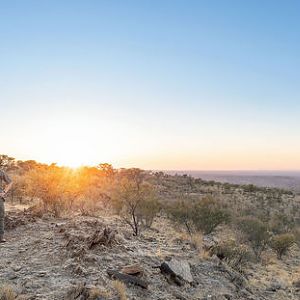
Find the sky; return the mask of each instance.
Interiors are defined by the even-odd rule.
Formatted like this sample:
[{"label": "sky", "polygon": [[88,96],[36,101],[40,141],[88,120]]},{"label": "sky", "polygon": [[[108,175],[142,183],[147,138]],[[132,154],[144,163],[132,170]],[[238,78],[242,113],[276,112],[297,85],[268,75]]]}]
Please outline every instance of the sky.
[{"label": "sky", "polygon": [[300,2],[295,0],[209,1],[195,0],[90,0],[86,1],[70,0],[0,0],[0,152],[21,159],[34,159],[42,162],[73,166],[109,162],[118,167],[138,167],[146,169],[183,170],[300,170]]}]

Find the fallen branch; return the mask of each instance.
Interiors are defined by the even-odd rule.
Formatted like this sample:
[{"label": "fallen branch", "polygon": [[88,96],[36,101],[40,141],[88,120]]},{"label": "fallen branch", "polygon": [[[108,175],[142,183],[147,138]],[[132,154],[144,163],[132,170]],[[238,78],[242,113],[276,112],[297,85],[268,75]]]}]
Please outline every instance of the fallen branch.
[{"label": "fallen branch", "polygon": [[148,287],[148,282],[146,282],[146,281],[131,275],[124,274],[117,271],[111,270],[107,270],[108,275],[113,279],[121,281],[125,283],[126,284],[131,284],[142,287],[142,288],[147,289]]}]

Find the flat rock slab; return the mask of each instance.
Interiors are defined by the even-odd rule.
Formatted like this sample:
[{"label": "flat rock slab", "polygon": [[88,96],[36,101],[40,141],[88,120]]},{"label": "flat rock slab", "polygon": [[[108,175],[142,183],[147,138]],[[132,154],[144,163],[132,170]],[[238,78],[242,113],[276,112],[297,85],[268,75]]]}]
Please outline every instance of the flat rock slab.
[{"label": "flat rock slab", "polygon": [[129,275],[139,276],[143,275],[144,271],[142,267],[141,266],[137,264],[132,264],[134,265],[129,265],[122,268],[121,272],[126,274]]},{"label": "flat rock slab", "polygon": [[169,266],[169,267],[176,275],[180,277],[184,280],[189,283],[192,283],[193,281],[193,277],[191,273],[190,266],[190,264],[185,260],[178,260],[174,258],[173,258],[169,261],[164,262]]}]

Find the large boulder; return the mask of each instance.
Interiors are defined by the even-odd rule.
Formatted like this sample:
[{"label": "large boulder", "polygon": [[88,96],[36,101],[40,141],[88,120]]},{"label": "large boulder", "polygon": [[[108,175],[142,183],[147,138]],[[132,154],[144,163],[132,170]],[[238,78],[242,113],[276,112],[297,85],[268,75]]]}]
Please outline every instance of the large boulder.
[{"label": "large boulder", "polygon": [[174,274],[185,281],[189,283],[193,283],[193,279],[190,268],[190,264],[185,260],[180,260],[173,258],[169,261],[165,261],[165,263]]}]

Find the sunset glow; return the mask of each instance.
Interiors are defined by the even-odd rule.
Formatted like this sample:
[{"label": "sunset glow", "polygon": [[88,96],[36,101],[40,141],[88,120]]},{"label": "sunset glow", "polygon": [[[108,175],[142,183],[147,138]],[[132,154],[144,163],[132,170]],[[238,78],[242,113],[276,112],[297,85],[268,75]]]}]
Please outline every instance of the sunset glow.
[{"label": "sunset glow", "polygon": [[[85,164],[92,165],[107,161],[118,167],[137,166],[148,169],[203,169],[207,170],[234,169],[300,169],[300,149],[299,52],[299,42],[295,40],[299,32],[297,9],[267,1],[263,4],[259,3],[259,10],[254,3],[237,3],[229,5],[219,1],[217,6],[194,1],[190,5],[176,0],[172,5],[160,2],[131,4],[92,1],[89,5],[77,2],[71,10],[67,3],[34,2],[34,12],[28,3],[19,2],[17,6],[6,4],[0,14],[0,35],[4,37],[5,47],[1,48],[0,92],[1,128],[0,148],[2,153],[7,153],[20,159],[33,159],[43,162],[75,167]],[[262,17],[259,13],[263,8],[270,13]],[[279,23],[277,19],[285,17],[286,22]]]}]

